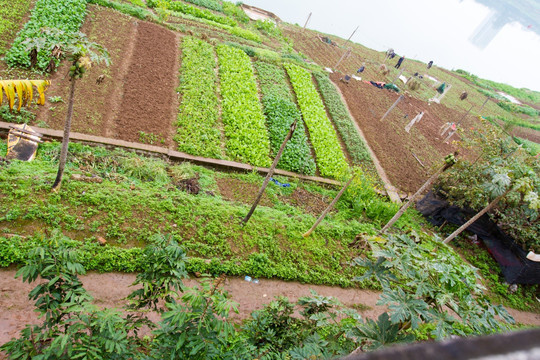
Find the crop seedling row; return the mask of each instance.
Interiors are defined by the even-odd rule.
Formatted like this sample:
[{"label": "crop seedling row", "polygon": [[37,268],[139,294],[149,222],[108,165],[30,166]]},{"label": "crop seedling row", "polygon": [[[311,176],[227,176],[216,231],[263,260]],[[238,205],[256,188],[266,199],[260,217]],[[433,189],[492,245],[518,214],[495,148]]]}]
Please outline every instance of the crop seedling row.
[{"label": "crop seedling row", "polygon": [[259,61],[254,64],[256,68],[263,98],[262,100],[265,114],[266,115],[270,141],[273,154],[276,154],[291,125],[298,118],[297,128],[291,139],[288,143],[277,167],[287,170],[313,175],[315,172],[315,163],[312,157],[308,143],[304,125],[300,113],[292,99],[292,95],[286,81],[286,75],[283,68],[275,65]]},{"label": "crop seedling row", "polygon": [[339,143],[336,132],[327,116],[323,103],[313,83],[311,75],[308,71],[296,65],[289,63],[284,64],[289,76],[293,87],[296,94],[298,103],[310,134],[310,139],[315,150],[318,168],[322,176],[326,176],[338,178],[344,174],[348,167],[348,165]]},{"label": "crop seedling row", "polygon": [[326,107],[335,124],[337,129],[341,136],[346,147],[353,160],[357,165],[367,161],[372,162],[365,144],[354,126],[351,118],[336,89],[326,74],[321,72],[314,72],[314,76],[317,81],[319,88],[325,102]]},{"label": "crop seedling row", "polygon": [[[252,31],[239,27],[234,21],[234,25],[227,24],[227,21],[217,21],[215,17],[220,18],[225,18],[209,13],[213,16],[201,16],[205,13],[191,12],[183,12],[174,7],[169,6],[167,2],[159,3],[160,11],[164,12],[167,14],[185,19],[202,23],[214,27],[227,31],[229,34],[248,40],[260,43],[262,41],[260,36]],[[159,4],[148,3],[156,7]],[[91,0],[94,1],[106,1],[104,0]],[[194,9],[201,10],[196,8]]]},{"label": "crop seedling row", "polygon": [[191,154],[214,158],[224,158],[221,147],[221,134],[218,126],[218,100],[215,92],[217,79],[215,71],[216,63],[212,45],[192,37],[186,37],[182,44],[182,64],[179,90],[182,97],[177,120],[177,134],[174,138],[178,145],[178,150]]},{"label": "crop seedling row", "polygon": [[21,21],[29,9],[32,2],[29,0],[21,0],[17,1],[9,0],[0,0],[0,56],[4,55],[8,47],[13,35],[19,28]]},{"label": "crop seedling row", "polygon": [[42,31],[43,28],[55,28],[62,31],[46,38],[45,43],[41,48],[37,55],[37,60],[36,67],[42,70],[46,69],[50,61],[54,60],[57,66],[60,60],[52,56],[50,49],[56,44],[64,44],[72,33],[77,32],[82,24],[86,14],[86,0],[65,0],[60,2],[56,0],[38,0],[32,12],[29,20],[17,36],[12,46],[6,55],[5,60],[10,66],[18,66],[27,67],[31,66],[29,53],[24,42],[28,39],[44,38]]},{"label": "crop seedling row", "polygon": [[225,134],[227,138],[227,152],[232,158],[250,163],[257,166],[269,166],[271,162],[269,156],[270,145],[264,117],[258,95],[257,87],[250,58],[241,50],[225,45],[220,45],[216,48],[219,60],[222,102],[222,118],[225,128]]}]

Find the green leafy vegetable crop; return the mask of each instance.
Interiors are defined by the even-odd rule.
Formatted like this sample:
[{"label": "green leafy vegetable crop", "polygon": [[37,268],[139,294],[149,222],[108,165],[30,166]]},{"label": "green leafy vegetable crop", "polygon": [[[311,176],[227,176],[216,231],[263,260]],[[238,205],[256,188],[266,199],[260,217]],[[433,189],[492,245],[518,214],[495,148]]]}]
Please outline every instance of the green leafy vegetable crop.
[{"label": "green leafy vegetable crop", "polygon": [[51,55],[50,50],[55,44],[63,44],[69,38],[70,34],[78,31],[86,15],[86,0],[66,0],[62,1],[52,0],[38,0],[35,7],[32,11],[30,19],[19,33],[12,46],[6,55],[5,60],[10,66],[18,66],[27,67],[31,66],[29,52],[26,47],[25,41],[28,39],[43,38],[42,28],[55,28],[61,30],[55,37],[51,36],[46,39],[46,43],[38,53],[36,67],[42,70],[46,69],[52,59],[58,64],[60,60]]},{"label": "green leafy vegetable crop", "polygon": [[221,146],[221,134],[217,125],[219,116],[218,101],[216,94],[217,76],[215,72],[216,63],[212,45],[192,37],[185,37],[182,46],[182,64],[179,90],[181,94],[181,102],[177,121],[178,131],[174,139],[178,142],[178,150],[192,154],[215,158],[224,158]]},{"label": "green leafy vegetable crop", "polygon": [[227,138],[227,152],[232,158],[259,166],[270,166],[269,154],[270,144],[261,105],[258,96],[258,92],[250,59],[243,51],[226,45],[219,45],[216,49],[218,54],[220,70],[220,83],[222,99],[222,118],[225,128],[225,134]]},{"label": "green leafy vegetable crop", "polygon": [[347,169],[348,165],[339,143],[337,135],[330,121],[327,116],[323,103],[313,83],[311,75],[308,71],[294,64],[288,63],[284,65],[287,70],[306,124],[310,134],[310,139],[315,150],[318,168],[322,176],[327,176],[337,178],[341,176]]},{"label": "green leafy vegetable crop", "polygon": [[276,154],[293,121],[297,119],[297,128],[293,136],[288,143],[278,164],[279,168],[311,175],[315,174],[315,163],[311,155],[303,121],[294,101],[293,103],[292,95],[286,81],[286,75],[283,68],[275,65],[259,61],[255,65],[257,72],[263,98],[263,105],[269,131],[269,135],[273,154]]}]

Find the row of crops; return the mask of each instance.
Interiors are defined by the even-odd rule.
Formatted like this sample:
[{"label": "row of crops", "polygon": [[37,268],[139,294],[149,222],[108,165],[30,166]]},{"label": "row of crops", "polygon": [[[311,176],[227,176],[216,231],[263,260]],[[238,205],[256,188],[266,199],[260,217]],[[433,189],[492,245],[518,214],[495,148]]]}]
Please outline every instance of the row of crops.
[{"label": "row of crops", "polygon": [[[288,143],[278,165],[282,169],[314,176],[317,169],[322,176],[338,178],[347,170],[348,164],[341,147],[339,138],[324,105],[311,73],[307,70],[292,63],[278,64],[259,61],[252,62],[248,55],[241,49],[222,44],[215,47],[204,41],[187,36],[182,43],[182,64],[180,72],[180,87],[181,99],[177,122],[178,129],[176,139],[180,151],[215,158],[226,158],[259,166],[269,166],[293,122],[297,120],[297,127],[294,135]],[[329,110],[344,141],[356,164],[366,160],[363,144],[355,133],[352,122],[340,100],[339,95],[325,73],[318,73],[316,77],[323,96],[329,105]],[[221,128],[223,132],[224,146],[221,137]]]},{"label": "row of crops", "polygon": [[[181,97],[176,123],[177,133],[174,138],[180,151],[201,156],[245,162],[257,166],[269,167],[292,123],[297,120],[297,130],[287,145],[277,167],[290,171],[313,175],[318,171],[321,176],[338,178],[347,170],[348,166],[336,132],[320,96],[311,73],[302,67],[289,63],[283,66],[280,59],[272,63],[250,60],[249,49],[222,44],[215,46],[194,37],[185,37],[181,46],[182,55],[179,92]],[[38,54],[36,66],[42,70],[61,61],[50,52],[54,44],[64,42],[63,37],[69,38],[79,30],[86,15],[86,5],[88,1],[107,6],[117,2],[106,0],[65,0],[60,2],[49,0],[38,0],[28,22],[20,32],[6,56],[9,65],[28,67],[30,58],[27,42],[46,40]],[[149,0],[146,5],[197,17],[225,26],[246,30],[238,26],[245,21],[237,12],[238,7],[232,3],[209,0],[190,0],[189,2],[209,10],[202,9],[185,2],[166,0],[157,2]],[[333,85],[325,73],[317,73],[315,77],[329,111],[353,161],[357,163],[366,160],[362,155],[361,143]],[[44,35],[43,28],[55,28],[61,31]]]}]

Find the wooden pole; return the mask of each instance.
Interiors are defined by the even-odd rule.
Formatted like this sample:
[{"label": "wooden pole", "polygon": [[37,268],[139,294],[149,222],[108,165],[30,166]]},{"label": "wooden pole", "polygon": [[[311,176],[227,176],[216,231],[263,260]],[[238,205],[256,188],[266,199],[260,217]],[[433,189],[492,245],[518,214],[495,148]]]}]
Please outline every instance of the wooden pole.
[{"label": "wooden pole", "polygon": [[442,141],[445,143],[447,143],[450,138],[454,135],[457,130],[457,126],[465,119],[470,112],[474,106],[471,106],[469,110],[468,110],[466,114],[464,114],[456,124],[456,130],[451,131],[447,137]]},{"label": "wooden pole", "polygon": [[487,96],[486,100],[484,102],[481,107],[479,111],[480,114],[481,112],[488,101],[489,101],[490,97],[491,96]]},{"label": "wooden pole", "polygon": [[487,206],[481,211],[474,216],[468,221],[455,231],[442,242],[446,244],[452,240],[457,236],[463,231],[465,230],[473,223],[479,218],[486,213],[496,205],[500,200],[501,199],[508,194],[508,192],[513,188],[511,187],[507,190],[506,190],[504,194],[500,195],[497,197]]},{"label": "wooden pole", "polygon": [[453,163],[445,163],[445,165],[441,167],[422,185],[420,189],[418,189],[416,193],[412,195],[408,202],[404,203],[402,207],[399,210],[381,230],[379,234],[385,233],[403,214],[414,201],[438,178],[441,173],[452,166],[453,166]]},{"label": "wooden pole", "polygon": [[338,61],[334,67],[334,69],[337,69],[338,65],[342,62],[342,60],[350,54],[351,50],[349,49],[347,49],[347,50]]},{"label": "wooden pole", "polygon": [[395,102],[386,112],[380,120],[381,121],[383,121],[386,117],[394,108],[404,97],[404,95],[400,95],[398,99]]},{"label": "wooden pole", "polygon": [[260,201],[265,190],[274,172],[278,162],[282,154],[287,143],[292,136],[296,128],[297,120],[296,120],[291,124],[290,129],[273,161],[273,162],[263,182],[263,184],[250,210],[244,219],[242,220],[244,225],[247,223],[254,212],[257,206]]},{"label": "wooden pole", "polygon": [[475,106],[471,106],[470,108],[465,115],[463,115],[461,119],[458,121],[456,125],[459,125],[468,115],[473,108]]},{"label": "wooden pole", "polygon": [[311,11],[310,14],[309,14],[304,26],[302,32],[304,32],[309,21],[312,15]]},{"label": "wooden pole", "polygon": [[312,227],[304,234],[303,233],[303,237],[308,237],[315,229],[325,217],[329,211],[333,208],[335,204],[339,199],[350,184],[356,176],[356,174],[354,174],[343,187],[333,200],[323,212],[319,217]]},{"label": "wooden pole", "polygon": [[392,82],[393,83],[395,83],[399,78],[402,74],[405,69],[406,68],[402,68],[400,72]]},{"label": "wooden pole", "polygon": [[350,36],[347,40],[345,44],[343,45],[346,46],[350,40],[357,30],[358,30],[359,26],[357,26],[357,27]]}]

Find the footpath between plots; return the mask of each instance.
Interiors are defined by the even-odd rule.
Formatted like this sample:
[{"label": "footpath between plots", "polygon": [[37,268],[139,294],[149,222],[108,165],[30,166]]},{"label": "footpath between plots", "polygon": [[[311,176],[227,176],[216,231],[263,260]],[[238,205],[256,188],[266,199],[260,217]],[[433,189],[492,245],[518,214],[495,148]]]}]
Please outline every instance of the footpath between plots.
[{"label": "footpath between plots", "polygon": [[[243,163],[232,161],[208,158],[196,156],[162,147],[96,136],[73,132],[70,132],[70,141],[103,145],[107,147],[120,147],[134,151],[167,158],[172,161],[181,162],[187,161],[199,165],[231,171],[238,171],[247,172],[256,171],[261,174],[268,174],[269,168],[257,167]],[[343,185],[339,181],[315,176],[304,175],[279,169],[276,169],[274,173],[278,175],[296,178],[328,185],[339,186]],[[63,130],[58,130],[35,127],[31,127],[37,132],[43,134],[45,138],[62,140],[63,136]],[[0,131],[8,132],[14,124],[5,122],[0,122]],[[386,193],[381,194],[386,196]]]}]

